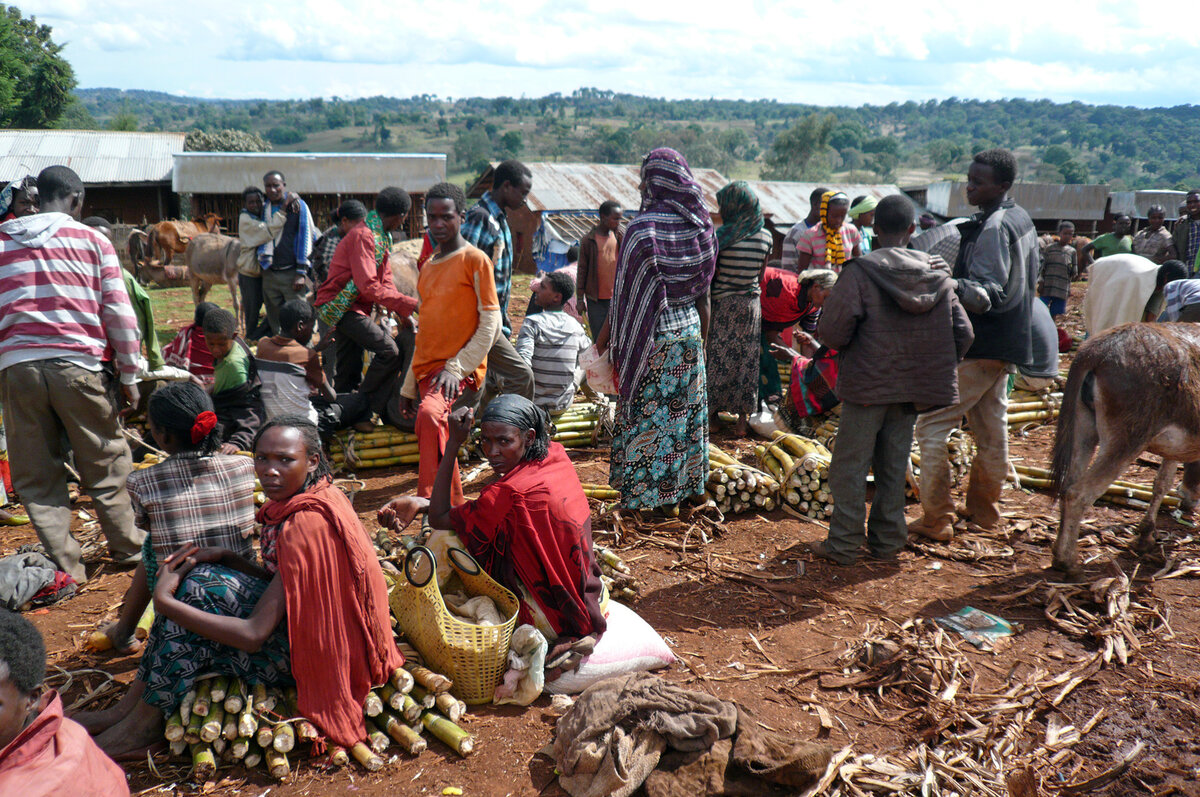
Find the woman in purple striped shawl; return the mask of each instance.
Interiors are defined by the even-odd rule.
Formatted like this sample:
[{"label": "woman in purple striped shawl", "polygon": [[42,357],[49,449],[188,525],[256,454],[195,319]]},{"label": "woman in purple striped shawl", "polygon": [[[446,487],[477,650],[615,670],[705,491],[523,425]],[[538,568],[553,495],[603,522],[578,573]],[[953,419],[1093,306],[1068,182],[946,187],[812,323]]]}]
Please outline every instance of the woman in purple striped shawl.
[{"label": "woman in purple striped shawl", "polygon": [[667,508],[703,491],[708,464],[708,409],[704,355],[709,316],[709,287],[715,268],[717,249],[710,212],[683,156],[668,147],[649,152],[641,167],[642,206],[622,242],[609,316],[596,339],[601,352],[609,348],[620,395],[610,469],[610,484],[621,492],[624,508]]}]

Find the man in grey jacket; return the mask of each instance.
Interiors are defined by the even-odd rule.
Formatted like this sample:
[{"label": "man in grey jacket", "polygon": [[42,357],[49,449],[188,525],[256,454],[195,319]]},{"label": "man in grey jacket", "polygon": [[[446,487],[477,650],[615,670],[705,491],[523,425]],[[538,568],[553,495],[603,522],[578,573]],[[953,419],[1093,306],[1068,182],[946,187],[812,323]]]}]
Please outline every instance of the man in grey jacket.
[{"label": "man in grey jacket", "polygon": [[908,535],[904,513],[905,475],[918,411],[958,403],[956,367],[973,340],[972,328],[945,263],[937,256],[905,248],[915,228],[915,210],[903,194],[883,198],[875,212],[876,249],[847,263],[825,304],[817,331],[820,342],[840,352],[837,392],[843,404],[829,477],[835,506],[827,539],[812,546],[813,553],[842,565],[854,564],[864,541],[865,485],[868,471],[874,469],[875,491],[865,539],[869,557],[891,561],[906,544]]},{"label": "man in grey jacket", "polygon": [[909,524],[909,530],[940,542],[953,539],[956,509],[951,494],[951,478],[946,447],[948,436],[965,414],[978,449],[971,470],[964,506],[956,513],[982,529],[996,529],[1001,521],[999,499],[1007,471],[1008,444],[1006,415],[1008,378],[1018,367],[1032,364],[1033,308],[1040,255],[1036,231],[1029,214],[1007,196],[1016,176],[1016,163],[1011,153],[1000,148],[977,153],[969,169],[966,190],[967,200],[981,211],[960,225],[961,242],[954,270],[958,293],[974,326],[975,340],[958,369],[959,403],[921,415],[915,431],[921,450],[920,498],[924,517]]}]

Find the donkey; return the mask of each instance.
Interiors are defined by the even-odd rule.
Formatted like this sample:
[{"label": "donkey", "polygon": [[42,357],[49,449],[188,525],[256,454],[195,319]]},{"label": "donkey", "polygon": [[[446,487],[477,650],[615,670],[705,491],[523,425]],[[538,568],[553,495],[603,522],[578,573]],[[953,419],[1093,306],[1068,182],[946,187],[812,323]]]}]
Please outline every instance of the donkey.
[{"label": "donkey", "polygon": [[1200,495],[1200,325],[1185,323],[1128,323],[1105,331],[1084,343],[1070,366],[1053,448],[1052,487],[1062,501],[1060,528],[1053,549],[1053,567],[1077,575],[1077,545],[1082,514],[1143,450],[1162,457],[1146,516],[1139,522],[1134,550],[1145,554],[1154,543],[1155,519],[1163,497],[1172,483],[1179,463],[1185,463],[1183,483],[1179,491],[1183,511],[1192,512]]}]

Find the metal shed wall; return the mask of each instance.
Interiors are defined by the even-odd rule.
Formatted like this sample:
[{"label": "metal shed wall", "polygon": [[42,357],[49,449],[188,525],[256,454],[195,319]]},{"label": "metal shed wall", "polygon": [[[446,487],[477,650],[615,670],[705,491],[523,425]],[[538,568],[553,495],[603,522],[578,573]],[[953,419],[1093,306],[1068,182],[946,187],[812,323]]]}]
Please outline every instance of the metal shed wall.
[{"label": "metal shed wall", "polygon": [[1186,192],[1171,190],[1140,190],[1132,191],[1112,192],[1111,197],[1110,212],[1114,214],[1125,213],[1136,219],[1146,219],[1150,205],[1163,205],[1166,221],[1173,221],[1179,218],[1178,207],[1186,199]]},{"label": "metal shed wall", "polygon": [[[1032,183],[1018,183],[1012,186],[1011,197],[1035,219],[1069,219],[1077,221],[1099,221],[1104,218],[1109,194],[1107,186],[1094,184],[1088,185],[1075,185]],[[928,185],[925,204],[931,211],[945,217],[971,216],[977,209],[966,202],[964,182],[939,182]]]},{"label": "metal shed wall", "polygon": [[[635,165],[535,162],[525,162],[533,176],[532,189],[526,202],[532,211],[595,210],[606,200],[614,200],[620,203],[623,209],[636,210],[640,205],[640,167]],[[692,169],[693,175],[702,187],[711,213],[716,211],[715,193],[729,181],[718,172],[710,169]],[[472,186],[468,193],[470,197],[478,197],[491,188],[494,171],[499,162],[490,165]]]},{"label": "metal shed wall", "polygon": [[845,193],[851,200],[862,195],[872,196],[877,199],[902,193],[898,186],[890,184],[851,184],[768,181],[747,181],[758,197],[764,215],[768,215],[773,225],[790,227],[807,216],[810,208],[810,197],[813,191],[821,187]]},{"label": "metal shed wall", "polygon": [[239,194],[248,185],[261,186],[264,174],[272,169],[284,173],[289,188],[301,194],[353,195],[368,194],[372,196],[385,186],[395,185],[411,193],[422,193],[434,184],[446,180],[446,156],[442,154],[312,153],[197,153],[189,152],[176,155],[172,184],[173,190],[179,193],[204,194]]},{"label": "metal shed wall", "polygon": [[37,175],[42,169],[54,165],[65,165],[74,170],[86,185],[129,185],[168,182],[171,178],[174,155],[183,151],[186,133],[153,133],[71,130],[0,130],[0,178],[8,181],[27,175]]}]

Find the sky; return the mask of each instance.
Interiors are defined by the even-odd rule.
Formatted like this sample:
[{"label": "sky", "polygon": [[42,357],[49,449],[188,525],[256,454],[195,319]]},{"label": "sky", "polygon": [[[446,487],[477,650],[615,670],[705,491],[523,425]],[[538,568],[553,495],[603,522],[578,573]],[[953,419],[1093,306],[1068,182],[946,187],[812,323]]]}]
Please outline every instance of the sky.
[{"label": "sky", "polygon": [[1200,4],[1007,0],[999,4],[964,0],[822,2],[755,0],[510,0],[498,3],[475,0],[255,0],[16,0],[21,11],[52,27],[83,88],[145,89],[192,96],[234,99],[437,95],[443,97],[539,96],[589,87],[666,98],[766,99],[824,105],[884,104],[907,100],[1020,97],[1148,107],[1200,102],[1191,86],[1200,85],[1200,47],[1195,43]]}]

